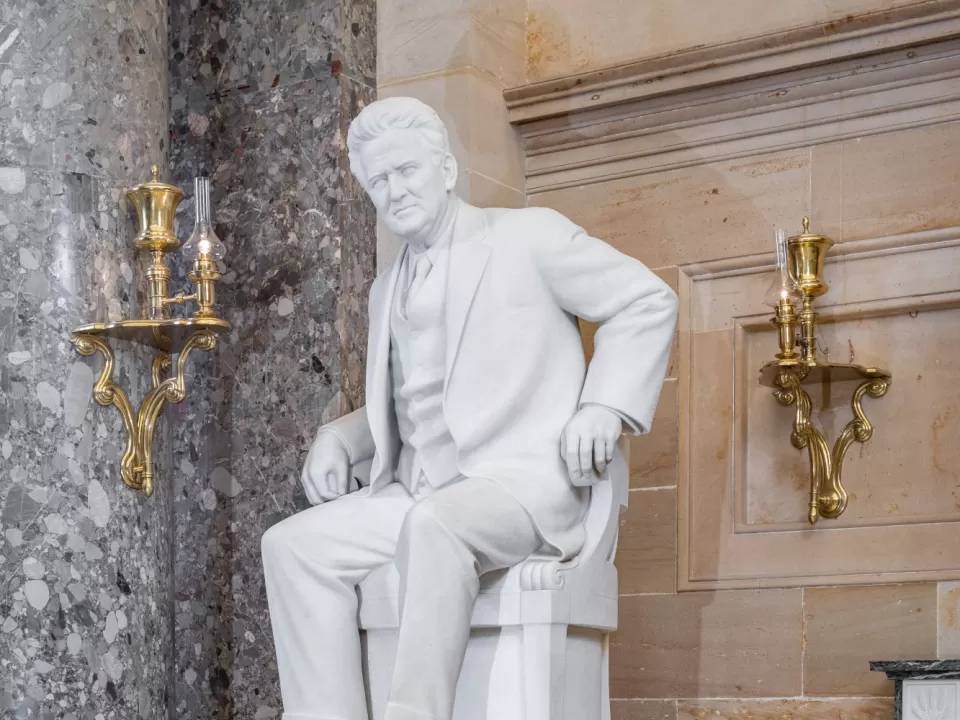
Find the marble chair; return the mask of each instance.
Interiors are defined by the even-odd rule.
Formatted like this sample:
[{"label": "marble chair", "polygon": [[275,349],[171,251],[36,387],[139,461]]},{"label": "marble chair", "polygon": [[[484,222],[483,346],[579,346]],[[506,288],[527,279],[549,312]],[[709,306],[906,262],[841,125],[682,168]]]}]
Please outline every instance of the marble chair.
[{"label": "marble chair", "polygon": [[[566,562],[530,559],[510,569],[487,574],[481,580],[481,593],[473,614],[472,631],[457,691],[454,720],[610,720],[608,638],[617,625],[617,572],[613,562],[617,543],[619,515],[627,507],[629,476],[626,438],[621,438],[618,451],[603,480],[593,487],[585,520],[586,544],[578,556]],[[398,573],[390,563],[371,573],[359,587],[360,599],[359,625],[364,632],[364,669],[371,720],[382,720],[394,664],[398,624]]]}]

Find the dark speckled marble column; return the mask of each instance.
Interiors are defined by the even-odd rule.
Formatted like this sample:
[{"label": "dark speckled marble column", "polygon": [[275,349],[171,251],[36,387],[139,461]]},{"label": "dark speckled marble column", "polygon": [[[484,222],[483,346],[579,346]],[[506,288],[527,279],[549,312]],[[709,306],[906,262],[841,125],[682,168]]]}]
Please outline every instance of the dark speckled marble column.
[{"label": "dark speckled marble column", "polygon": [[[172,496],[169,486],[170,446],[162,423],[157,451],[160,480],[155,497],[146,499],[121,484],[117,465],[123,445],[122,423],[116,409],[97,406],[90,395],[100,358],[81,358],[70,344],[71,328],[89,320],[136,316],[139,302],[139,273],[130,240],[135,233],[122,190],[149,178],[150,164],[167,165],[167,14],[165,1],[61,0],[6,0],[0,4],[0,680],[0,717],[11,718],[159,720],[171,717],[173,684],[172,593]],[[150,357],[130,347],[119,347],[116,378],[139,403]]]},{"label": "dark speckled marble column", "polygon": [[[217,354],[192,361],[205,388],[174,410],[179,431],[173,448],[176,479],[176,600],[177,718],[279,719],[282,710],[259,552],[260,536],[268,526],[306,504],[299,486],[300,467],[318,425],[362,404],[367,292],[375,271],[375,221],[372,207],[349,175],[344,139],[349,120],[374,96],[376,6],[373,0],[208,0],[172,0],[170,28],[171,173],[188,192],[194,175],[205,171],[211,178],[216,229],[227,248],[220,293],[222,312],[235,326]],[[184,235],[194,220],[187,202],[180,219]]]}]

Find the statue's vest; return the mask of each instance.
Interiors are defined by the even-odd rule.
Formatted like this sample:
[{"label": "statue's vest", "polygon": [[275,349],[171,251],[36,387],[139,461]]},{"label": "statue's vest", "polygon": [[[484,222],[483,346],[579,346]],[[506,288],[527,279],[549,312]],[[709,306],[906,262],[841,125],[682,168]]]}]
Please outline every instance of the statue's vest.
[{"label": "statue's vest", "polygon": [[400,276],[391,314],[391,367],[395,408],[402,447],[397,468],[397,479],[414,494],[424,490],[424,486],[439,487],[458,476],[456,447],[443,415],[443,400],[446,346],[444,312],[449,250],[444,246],[436,256],[436,261],[420,283],[414,282],[416,253],[408,252]]}]

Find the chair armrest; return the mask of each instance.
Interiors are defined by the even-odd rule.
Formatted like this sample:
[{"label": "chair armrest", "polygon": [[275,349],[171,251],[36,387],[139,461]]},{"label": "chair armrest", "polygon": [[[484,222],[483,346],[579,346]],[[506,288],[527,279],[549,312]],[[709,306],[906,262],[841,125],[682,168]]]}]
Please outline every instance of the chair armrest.
[{"label": "chair armrest", "polygon": [[618,448],[604,478],[591,487],[589,505],[584,521],[585,537],[584,546],[578,555],[566,561],[532,559],[524,562],[517,568],[520,591],[559,590],[564,588],[569,577],[582,576],[587,580],[608,565],[612,565],[617,543],[620,513],[626,510],[629,492],[629,438],[622,435],[618,442]]}]

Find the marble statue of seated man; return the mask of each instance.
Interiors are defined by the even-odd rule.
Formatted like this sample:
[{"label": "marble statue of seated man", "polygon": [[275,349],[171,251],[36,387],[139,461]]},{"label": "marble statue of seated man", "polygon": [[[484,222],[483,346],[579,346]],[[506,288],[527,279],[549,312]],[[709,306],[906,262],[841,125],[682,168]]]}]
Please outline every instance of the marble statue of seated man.
[{"label": "marble statue of seated man", "polygon": [[[459,170],[437,112],[416,99],[398,97],[375,101],[360,112],[348,131],[350,165],[387,227],[405,242],[396,262],[370,289],[366,406],[319,429],[301,477],[311,508],[270,527],[261,544],[286,720],[363,720],[367,715],[361,666],[357,586],[375,567],[393,561],[401,578],[399,644],[385,720],[450,720],[481,574],[517,564],[534,554],[571,558],[584,543],[583,513],[593,485],[611,460],[620,433],[649,431],[665,374],[677,313],[676,295],[644,265],[594,238],[553,209],[477,209],[454,193]],[[599,323],[592,362],[586,364],[576,317]],[[369,482],[358,488],[353,466],[371,460]]]}]

